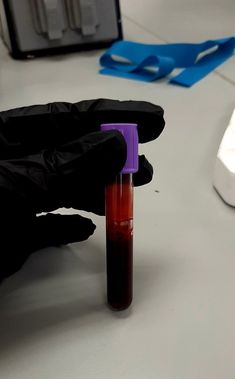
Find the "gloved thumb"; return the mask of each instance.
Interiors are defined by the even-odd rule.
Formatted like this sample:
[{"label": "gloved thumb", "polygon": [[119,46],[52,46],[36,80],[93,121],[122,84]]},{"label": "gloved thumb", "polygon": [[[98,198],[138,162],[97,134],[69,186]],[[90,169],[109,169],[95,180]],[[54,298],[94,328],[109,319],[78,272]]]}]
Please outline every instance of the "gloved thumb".
[{"label": "gloved thumb", "polygon": [[68,215],[54,214],[48,213],[48,214],[36,217],[34,221],[33,239],[31,241],[32,245],[31,247],[32,251],[51,246],[57,246],[71,243],[85,240],[89,238],[94,232],[96,227],[90,219],[83,217],[79,215]]},{"label": "gloved thumb", "polygon": [[15,213],[13,218],[10,213],[4,217],[6,228],[1,241],[2,242],[0,258],[0,281],[13,274],[20,269],[31,254],[37,250],[48,247],[61,245],[79,241],[85,240],[91,235],[92,235],[96,227],[91,220],[78,215],[47,214],[42,216],[23,218],[22,214]]}]

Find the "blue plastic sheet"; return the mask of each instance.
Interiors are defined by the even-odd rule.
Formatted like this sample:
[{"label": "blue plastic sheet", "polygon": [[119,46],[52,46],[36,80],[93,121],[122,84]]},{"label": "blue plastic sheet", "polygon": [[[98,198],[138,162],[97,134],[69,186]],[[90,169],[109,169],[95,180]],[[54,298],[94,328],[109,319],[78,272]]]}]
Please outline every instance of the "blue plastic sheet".
[{"label": "blue plastic sheet", "polygon": [[175,69],[183,69],[180,73],[175,76],[170,78],[169,82],[187,87],[191,86],[203,78],[228,59],[234,54],[235,46],[235,37],[214,40],[210,40],[200,43],[153,44],[146,44],[128,41],[120,41],[113,44],[100,58],[100,63],[103,68],[100,71],[101,74],[110,75],[131,79],[135,79],[150,82],[169,75]]}]

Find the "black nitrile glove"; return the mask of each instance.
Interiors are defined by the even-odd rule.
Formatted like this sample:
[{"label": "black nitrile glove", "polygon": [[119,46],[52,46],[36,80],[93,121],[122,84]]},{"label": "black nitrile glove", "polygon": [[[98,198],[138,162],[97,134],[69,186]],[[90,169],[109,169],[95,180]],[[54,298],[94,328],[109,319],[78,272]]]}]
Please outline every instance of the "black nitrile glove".
[{"label": "black nitrile glove", "polygon": [[[116,131],[100,132],[101,123],[128,122],[138,123],[139,143],[148,142],[158,137],[164,128],[163,109],[158,106],[146,102],[128,101],[121,102],[114,100],[99,99],[79,102],[75,104],[65,103],[56,103],[26,107],[7,111],[0,113],[0,223],[1,227],[0,248],[0,281],[18,270],[33,251],[46,247],[62,245],[87,239],[95,231],[95,226],[91,220],[77,215],[67,215],[51,214],[36,216],[42,212],[48,212],[64,207],[78,209],[93,212],[100,215],[104,215],[104,192],[105,184],[115,176],[123,167],[126,157],[126,144],[121,134]],[[134,185],[140,185],[145,184],[151,181],[153,173],[152,166],[142,155],[139,159],[139,171],[134,176]]]}]

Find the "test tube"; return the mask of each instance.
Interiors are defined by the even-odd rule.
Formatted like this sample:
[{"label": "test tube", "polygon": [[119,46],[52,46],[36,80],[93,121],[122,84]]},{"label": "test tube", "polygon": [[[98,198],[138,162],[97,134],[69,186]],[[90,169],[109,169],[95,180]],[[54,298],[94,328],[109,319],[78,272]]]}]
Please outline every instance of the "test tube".
[{"label": "test tube", "polygon": [[114,129],[121,132],[127,144],[127,157],[126,162],[122,170],[111,183],[107,184],[106,189],[106,256],[107,278],[107,300],[111,309],[116,310],[123,310],[129,307],[132,301],[133,295],[133,173],[138,171],[138,141],[137,124],[120,124],[101,124],[101,130],[105,131]]}]

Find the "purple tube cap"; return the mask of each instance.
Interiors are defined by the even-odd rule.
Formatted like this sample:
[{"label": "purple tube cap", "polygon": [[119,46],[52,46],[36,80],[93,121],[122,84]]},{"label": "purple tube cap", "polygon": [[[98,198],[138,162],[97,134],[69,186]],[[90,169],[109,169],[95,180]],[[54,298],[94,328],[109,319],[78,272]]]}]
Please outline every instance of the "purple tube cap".
[{"label": "purple tube cap", "polygon": [[127,145],[127,157],[126,162],[121,172],[121,173],[125,174],[130,173],[134,173],[138,171],[138,139],[137,124],[131,123],[111,123],[107,124],[102,124],[101,127],[101,131],[117,130],[122,133]]}]

